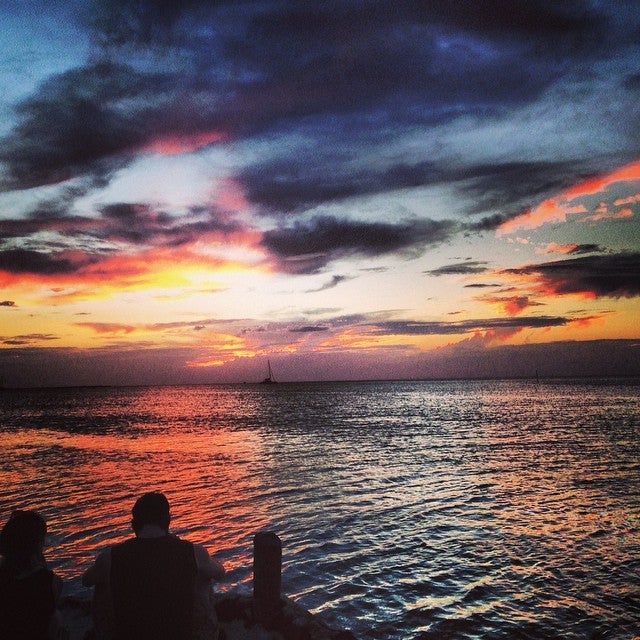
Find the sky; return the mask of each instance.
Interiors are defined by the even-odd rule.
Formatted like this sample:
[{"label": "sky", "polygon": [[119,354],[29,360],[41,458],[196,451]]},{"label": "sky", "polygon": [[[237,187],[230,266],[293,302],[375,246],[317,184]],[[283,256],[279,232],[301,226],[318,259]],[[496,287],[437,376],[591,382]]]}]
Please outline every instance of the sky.
[{"label": "sky", "polygon": [[454,0],[230,1],[27,0],[0,3],[0,381],[6,386],[252,382],[265,377],[268,360],[278,381],[355,379],[607,375],[640,375],[640,16],[636,1]]}]

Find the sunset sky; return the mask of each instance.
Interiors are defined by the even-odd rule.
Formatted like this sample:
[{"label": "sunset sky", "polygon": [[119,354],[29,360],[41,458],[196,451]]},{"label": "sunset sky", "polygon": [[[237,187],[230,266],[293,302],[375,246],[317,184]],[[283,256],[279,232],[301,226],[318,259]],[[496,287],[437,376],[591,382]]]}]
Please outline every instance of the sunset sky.
[{"label": "sunset sky", "polygon": [[640,374],[640,14],[637,1],[450,0],[230,1],[24,0],[0,4],[0,380],[7,386],[258,381],[265,375],[268,358],[278,380],[507,376]]}]

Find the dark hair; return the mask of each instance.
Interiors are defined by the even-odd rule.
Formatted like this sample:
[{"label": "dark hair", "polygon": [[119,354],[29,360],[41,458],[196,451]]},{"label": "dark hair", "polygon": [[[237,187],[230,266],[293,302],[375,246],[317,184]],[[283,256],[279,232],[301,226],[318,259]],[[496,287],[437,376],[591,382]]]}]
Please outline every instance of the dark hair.
[{"label": "dark hair", "polygon": [[0,533],[0,552],[4,557],[6,563],[14,567],[22,567],[27,566],[32,555],[40,552],[45,540],[47,529],[45,520],[36,511],[16,510],[12,514]]},{"label": "dark hair", "polygon": [[145,524],[154,524],[159,526],[168,531],[170,520],[169,504],[165,495],[159,492],[151,492],[143,495],[136,502],[132,510],[132,527],[137,533]]}]

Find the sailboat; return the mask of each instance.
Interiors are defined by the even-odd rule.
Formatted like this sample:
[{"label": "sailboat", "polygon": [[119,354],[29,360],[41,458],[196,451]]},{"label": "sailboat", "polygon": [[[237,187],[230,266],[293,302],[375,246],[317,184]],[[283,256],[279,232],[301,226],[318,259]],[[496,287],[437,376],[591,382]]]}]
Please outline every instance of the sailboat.
[{"label": "sailboat", "polygon": [[270,362],[268,359],[268,375],[262,380],[261,384],[275,384],[276,382],[273,376],[271,368]]}]

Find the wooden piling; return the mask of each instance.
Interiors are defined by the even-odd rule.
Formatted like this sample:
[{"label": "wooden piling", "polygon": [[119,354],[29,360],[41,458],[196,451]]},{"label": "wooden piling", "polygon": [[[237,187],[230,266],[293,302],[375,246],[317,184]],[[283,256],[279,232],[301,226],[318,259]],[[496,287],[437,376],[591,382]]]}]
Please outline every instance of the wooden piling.
[{"label": "wooden piling", "polygon": [[253,595],[255,611],[258,619],[264,621],[272,618],[280,612],[282,606],[281,597],[282,546],[279,536],[272,532],[259,532],[254,537],[253,578]]}]

